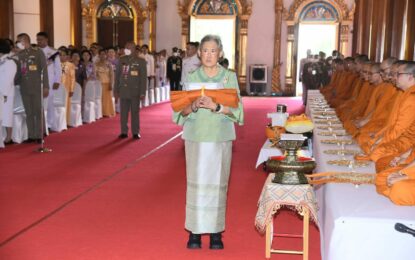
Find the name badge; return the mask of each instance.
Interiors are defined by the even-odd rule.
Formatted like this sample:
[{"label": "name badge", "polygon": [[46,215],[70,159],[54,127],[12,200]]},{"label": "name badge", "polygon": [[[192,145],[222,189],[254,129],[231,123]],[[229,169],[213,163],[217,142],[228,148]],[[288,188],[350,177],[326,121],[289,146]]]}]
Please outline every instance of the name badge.
[{"label": "name badge", "polygon": [[172,70],[175,71],[176,71],[176,64],[173,64],[172,66]]},{"label": "name badge", "polygon": [[29,70],[32,71],[37,71],[37,65],[29,65]]},{"label": "name badge", "polygon": [[138,76],[138,71],[136,70],[131,70],[131,76]]}]

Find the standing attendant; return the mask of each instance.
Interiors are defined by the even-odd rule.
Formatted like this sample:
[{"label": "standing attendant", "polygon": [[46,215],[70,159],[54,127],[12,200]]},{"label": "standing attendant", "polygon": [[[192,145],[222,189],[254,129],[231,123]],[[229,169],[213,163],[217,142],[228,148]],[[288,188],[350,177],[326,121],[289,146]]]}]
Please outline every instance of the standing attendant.
[{"label": "standing attendant", "polygon": [[96,69],[97,77],[101,84],[102,88],[102,111],[104,117],[110,117],[115,116],[115,110],[113,100],[113,75],[114,75],[111,63],[107,59],[107,55],[105,50],[99,50],[99,60],[95,63]]},{"label": "standing attendant", "polygon": [[[234,123],[243,124],[243,103],[239,102],[238,108],[231,108],[215,102],[208,96],[201,96],[180,112],[174,113],[173,119],[175,123],[183,126],[183,133],[182,137],[185,141],[186,171],[187,179],[185,228],[190,232],[187,248],[192,249],[201,248],[201,234],[210,234],[210,249],[223,249],[222,233],[225,229],[225,218],[228,183],[230,172],[232,152],[232,141],[236,139]],[[219,36],[207,35],[202,40],[198,52],[202,66],[188,75],[185,87],[190,83],[218,83],[221,87],[239,90],[236,74],[224,68],[218,64],[218,59],[223,56],[223,47]]]},{"label": "standing attendant", "polygon": [[175,47],[171,50],[173,51],[172,57],[171,55],[167,60],[167,77],[169,81],[170,85],[170,90],[173,91],[181,90],[180,81],[181,83],[182,64],[182,60],[180,56],[179,51],[177,47]]},{"label": "standing attendant", "polygon": [[[11,136],[11,132],[13,124],[13,112],[14,98],[15,88],[14,81],[17,69],[16,63],[10,58],[8,54],[10,53],[11,47],[7,41],[3,39],[0,39],[0,124],[0,132],[2,126],[6,128],[6,138],[3,143],[8,144],[13,143]],[[0,145],[3,141],[4,140],[0,140]]]},{"label": "standing attendant", "polygon": [[[48,72],[49,86],[54,90],[58,89],[61,82],[62,73],[62,69],[60,60],[59,55],[59,51],[49,46],[49,38],[47,32],[39,32],[36,37],[37,43],[43,52],[46,58],[48,68]],[[55,124],[55,114],[54,112],[55,108],[53,102],[53,90],[45,100],[45,109],[47,112],[46,122],[49,129]]]},{"label": "standing attendant", "polygon": [[42,137],[41,125],[42,119],[41,115],[43,113],[41,104],[42,100],[41,94],[43,85],[43,98],[48,97],[49,91],[48,69],[45,56],[41,49],[31,46],[29,34],[24,33],[17,35],[17,48],[22,49],[18,54],[17,53],[20,65],[20,69],[18,72],[18,77],[20,80],[20,87],[23,103],[25,109],[28,131],[28,142],[34,142],[41,143]]},{"label": "standing attendant", "polygon": [[126,43],[124,51],[126,55],[121,57],[117,66],[115,78],[115,94],[120,100],[120,107],[121,133],[118,138],[128,138],[128,115],[131,110],[131,131],[134,139],[140,139],[141,137],[139,131],[139,118],[140,100],[145,98],[147,83],[147,74],[146,61],[143,59],[138,57],[135,52],[135,43],[131,41]]}]

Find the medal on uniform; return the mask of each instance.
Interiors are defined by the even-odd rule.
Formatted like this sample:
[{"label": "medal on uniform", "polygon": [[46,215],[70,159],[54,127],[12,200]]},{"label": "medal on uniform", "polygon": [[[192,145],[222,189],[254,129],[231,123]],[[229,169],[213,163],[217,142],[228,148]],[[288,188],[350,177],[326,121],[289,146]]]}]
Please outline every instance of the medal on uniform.
[{"label": "medal on uniform", "polygon": [[131,76],[138,76],[138,71],[136,70],[131,70]]},{"label": "medal on uniform", "polygon": [[27,63],[26,62],[22,62],[21,65],[21,71],[22,75],[26,75],[27,73]]}]

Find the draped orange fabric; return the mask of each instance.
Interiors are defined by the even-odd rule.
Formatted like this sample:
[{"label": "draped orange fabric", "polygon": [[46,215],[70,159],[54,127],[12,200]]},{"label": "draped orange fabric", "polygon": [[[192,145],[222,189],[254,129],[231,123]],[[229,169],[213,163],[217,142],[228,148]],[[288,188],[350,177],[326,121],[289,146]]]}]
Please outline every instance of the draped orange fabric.
[{"label": "draped orange fabric", "polygon": [[362,85],[363,87],[364,80],[357,75],[357,79],[354,82],[352,87],[353,89],[351,96],[341,104],[338,104],[340,105],[336,107],[336,111],[339,118],[343,120],[344,114],[348,112],[351,106],[356,100],[360,92]]},{"label": "draped orange fabric", "polygon": [[337,107],[342,104],[351,97],[354,90],[356,80],[358,79],[358,75],[350,71],[343,82],[343,87],[340,87],[336,92],[336,96],[332,99],[331,103],[332,107]]},{"label": "draped orange fabric", "polygon": [[355,101],[350,103],[350,107],[347,108],[348,112],[343,114],[343,116],[342,120],[344,121],[355,118],[361,113],[364,113],[362,112],[366,107],[368,103],[367,101],[368,99],[371,95],[374,89],[370,84],[368,81],[365,81],[362,86],[358,96]]},{"label": "draped orange fabric", "polygon": [[332,94],[335,88],[338,84],[341,76],[343,73],[343,71],[335,71],[332,76],[330,83],[321,89],[320,91],[326,99],[327,101],[329,96],[331,97]]},{"label": "draped orange fabric", "polygon": [[380,138],[382,143],[386,143],[391,141],[397,138],[403,133],[408,130],[415,121],[415,85],[405,91],[396,101],[386,125],[382,130],[377,133],[374,139],[376,140]]},{"label": "draped orange fabric", "polygon": [[343,88],[344,85],[348,75],[349,75],[349,72],[347,71],[341,71],[335,83],[335,85],[333,85],[332,91],[326,94],[326,101],[327,99],[328,103],[331,103],[332,99],[335,98],[336,94],[337,93],[339,89]]},{"label": "draped orange fabric", "polygon": [[211,97],[214,102],[221,104],[225,106],[236,108],[238,107],[239,99],[238,94],[236,89],[217,89],[213,90],[206,89],[202,90],[180,91],[172,91],[170,95],[171,103],[172,107],[175,112],[179,112],[189,105],[200,96],[205,95]]},{"label": "draped orange fabric", "polygon": [[[398,205],[409,206],[415,205],[415,151],[414,150],[410,156],[407,159],[404,164],[397,167],[391,168],[381,172],[377,174],[375,182],[377,192],[387,197],[394,203]],[[390,174],[398,171],[406,175],[409,179],[398,181],[389,187],[387,184],[387,179]],[[408,163],[413,162],[410,164]]]}]

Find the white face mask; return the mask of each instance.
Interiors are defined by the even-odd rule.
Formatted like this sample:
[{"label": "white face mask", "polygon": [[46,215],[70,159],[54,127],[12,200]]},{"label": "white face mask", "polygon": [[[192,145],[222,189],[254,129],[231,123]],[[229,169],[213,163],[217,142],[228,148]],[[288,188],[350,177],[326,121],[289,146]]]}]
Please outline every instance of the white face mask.
[{"label": "white face mask", "polygon": [[24,45],[20,42],[19,41],[16,45],[18,49],[24,50],[22,49],[24,49]]},{"label": "white face mask", "polygon": [[172,55],[176,57],[180,55],[179,54],[178,52],[174,52],[176,53],[172,53],[174,54]]},{"label": "white face mask", "polygon": [[128,55],[126,56],[131,55],[131,50],[129,49],[124,49],[125,56],[126,55]]}]

